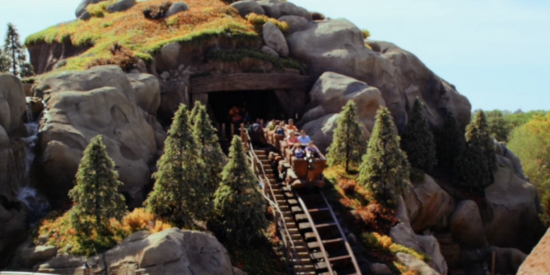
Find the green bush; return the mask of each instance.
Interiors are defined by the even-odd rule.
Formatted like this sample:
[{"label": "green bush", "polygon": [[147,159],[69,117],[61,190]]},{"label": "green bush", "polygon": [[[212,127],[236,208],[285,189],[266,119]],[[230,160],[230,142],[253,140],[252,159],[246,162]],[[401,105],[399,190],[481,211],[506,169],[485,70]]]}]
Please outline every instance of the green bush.
[{"label": "green bush", "polygon": [[363,31],[362,29],[362,32],[364,39],[367,39],[371,36],[370,31],[364,29]]},{"label": "green bush", "polygon": [[105,14],[108,6],[113,3],[113,0],[108,0],[110,1],[106,1],[100,2],[96,4],[91,4],[86,7],[86,10],[92,17],[103,18]]},{"label": "green bush", "polygon": [[278,19],[270,18],[265,15],[259,15],[255,13],[251,13],[246,16],[246,19],[252,24],[260,27],[263,26],[263,25],[268,22],[272,23],[276,26],[282,31],[284,32],[288,30],[289,29],[289,25],[285,22],[277,20]]}]

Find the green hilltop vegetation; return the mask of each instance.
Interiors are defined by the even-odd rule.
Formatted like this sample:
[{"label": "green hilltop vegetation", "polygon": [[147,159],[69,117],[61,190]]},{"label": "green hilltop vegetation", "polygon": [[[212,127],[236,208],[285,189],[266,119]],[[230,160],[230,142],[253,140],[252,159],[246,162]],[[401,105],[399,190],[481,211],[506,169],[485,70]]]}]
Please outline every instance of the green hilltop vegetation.
[{"label": "green hilltop vegetation", "polygon": [[[151,10],[161,15],[174,0],[158,0],[138,1],[135,6],[123,12],[109,13],[105,9],[115,0],[110,0],[90,5],[86,9],[93,17],[87,21],[80,20],[60,24],[31,35],[24,41],[27,48],[38,44],[67,43],[79,47],[90,47],[85,52],[78,56],[72,57],[56,65],[54,71],[84,70],[96,65],[113,64],[120,65],[123,69],[138,58],[150,63],[154,54],[159,53],[162,47],[173,42],[178,42],[182,45],[197,45],[207,40],[223,36],[230,36],[233,40],[246,41],[261,41],[261,26],[268,21],[273,23],[284,31],[288,29],[288,24],[263,16],[251,14],[246,18],[242,18],[236,10],[221,0],[187,0],[189,10],[174,15],[167,18],[153,18],[149,15]],[[284,58],[276,61],[271,57],[258,51],[250,55],[254,58],[274,62],[277,67],[293,68],[303,70],[303,66],[294,60]],[[237,52],[238,57],[223,57],[230,60],[240,57],[244,52]],[[217,56],[213,59],[221,59]]]}]

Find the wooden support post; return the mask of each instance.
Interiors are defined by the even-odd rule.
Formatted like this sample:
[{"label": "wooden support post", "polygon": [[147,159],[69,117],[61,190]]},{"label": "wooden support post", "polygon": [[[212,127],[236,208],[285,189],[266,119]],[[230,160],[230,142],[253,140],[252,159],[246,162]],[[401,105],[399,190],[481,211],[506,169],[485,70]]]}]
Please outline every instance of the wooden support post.
[{"label": "wooden support post", "polygon": [[233,137],[235,134],[235,127],[234,123],[231,123],[231,139],[233,139]]},{"label": "wooden support post", "polygon": [[225,140],[226,140],[226,125],[224,122],[222,125],[222,139]]},{"label": "wooden support post", "polygon": [[496,257],[496,253],[494,250],[492,253],[492,269],[491,274],[494,275],[495,275],[495,271]]}]

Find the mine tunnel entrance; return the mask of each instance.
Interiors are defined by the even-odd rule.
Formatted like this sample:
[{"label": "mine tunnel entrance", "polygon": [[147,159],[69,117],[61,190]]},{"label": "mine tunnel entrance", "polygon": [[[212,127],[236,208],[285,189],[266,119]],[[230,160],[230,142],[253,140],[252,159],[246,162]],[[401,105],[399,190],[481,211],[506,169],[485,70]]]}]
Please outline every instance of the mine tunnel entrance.
[{"label": "mine tunnel entrance", "polygon": [[273,90],[255,90],[251,91],[212,92],[208,94],[208,107],[210,111],[210,115],[215,116],[211,119],[219,123],[224,123],[228,124],[231,122],[229,114],[230,110],[235,106],[243,112],[247,112],[253,123],[258,119],[262,119],[266,121],[269,119],[287,119],[287,111],[280,101],[276,94]]}]

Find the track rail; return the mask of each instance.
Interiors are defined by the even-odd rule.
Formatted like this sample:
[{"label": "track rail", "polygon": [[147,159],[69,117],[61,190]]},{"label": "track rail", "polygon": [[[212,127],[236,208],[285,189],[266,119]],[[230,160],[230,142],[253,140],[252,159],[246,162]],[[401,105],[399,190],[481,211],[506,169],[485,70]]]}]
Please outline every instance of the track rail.
[{"label": "track rail", "polygon": [[[256,154],[250,139],[248,132],[244,129],[244,125],[241,125],[241,138],[245,144],[248,154],[247,157],[252,166],[252,169],[258,181],[262,183],[261,187],[264,198],[274,210],[276,226],[282,237],[281,239],[286,250],[287,265],[287,269],[290,274],[295,274],[294,264],[300,264],[300,259],[297,257],[298,253],[285,222],[283,219],[283,214],[278,204],[270,198],[275,198],[275,194],[271,186],[270,181],[263,166],[263,164]],[[270,189],[267,192],[266,189]]]},{"label": "track rail", "polygon": [[[264,163],[258,156],[250,140],[250,136],[242,124],[240,133],[248,151],[248,158],[259,181],[263,183],[262,191],[265,198],[273,208],[276,215],[275,219],[280,233],[283,244],[286,248],[288,269],[288,274],[347,275],[362,275],[353,251],[341,226],[338,217],[320,188],[307,186],[303,188],[293,189],[287,185],[283,190],[280,183],[275,183],[277,187],[277,192],[274,191],[272,184],[273,180],[268,177],[264,167],[266,159],[266,152],[259,152],[264,159]],[[306,262],[300,262],[300,250],[310,255]],[[305,249],[299,250],[295,242],[304,243]],[[285,159],[291,156],[283,154]],[[282,206],[286,210],[281,210]],[[289,159],[285,160],[290,163]]]}]

